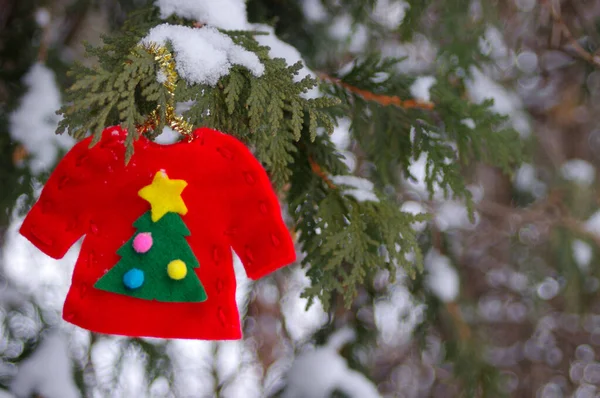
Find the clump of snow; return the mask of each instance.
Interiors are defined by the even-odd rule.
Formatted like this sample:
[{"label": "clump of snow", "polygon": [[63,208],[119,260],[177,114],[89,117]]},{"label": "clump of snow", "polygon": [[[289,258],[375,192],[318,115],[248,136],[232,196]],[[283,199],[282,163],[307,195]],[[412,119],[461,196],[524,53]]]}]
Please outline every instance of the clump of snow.
[{"label": "clump of snow", "polygon": [[[401,209],[404,212],[415,215],[420,214],[426,214],[427,212],[421,203],[413,201],[407,201],[402,204]],[[423,221],[411,224],[413,229],[418,232],[423,232],[427,225],[427,223]]]},{"label": "clump of snow", "polygon": [[191,83],[205,84],[214,86],[220,78],[228,74],[232,65],[239,65],[245,67],[256,76],[260,77],[264,72],[264,66],[255,54],[234,43],[231,38],[212,27],[194,28],[179,25],[161,24],[151,29],[147,36],[141,40],[142,44],[148,45],[154,43],[164,46],[168,41],[172,44],[175,54],[176,67],[177,71],[182,78]]},{"label": "clump of snow", "polygon": [[369,201],[378,202],[379,200],[373,191],[374,185],[372,182],[366,179],[354,176],[344,175],[339,176],[332,176],[331,179],[334,184],[347,186],[351,188],[344,189],[343,193],[347,195],[352,196],[359,202]]},{"label": "clump of snow", "polygon": [[406,10],[410,5],[404,1],[390,0],[378,0],[373,11],[373,19],[375,20],[388,29],[393,30],[397,28],[402,22],[406,14]]},{"label": "clump of snow", "polygon": [[19,106],[9,117],[9,131],[12,139],[22,144],[31,158],[29,166],[33,174],[38,174],[51,168],[55,163],[59,149],[69,149],[74,143],[74,139],[67,135],[60,135],[54,134],[61,118],[55,113],[61,106],[60,92],[56,84],[53,71],[42,64],[37,63],[33,65],[24,77],[24,82],[28,91],[23,95]]},{"label": "clump of snow", "polygon": [[309,338],[315,332],[327,322],[327,313],[324,312],[320,301],[316,301],[310,308],[306,309],[308,300],[300,295],[311,284],[310,279],[306,275],[307,269],[303,268],[295,267],[291,269],[290,277],[284,293],[284,297],[280,300],[282,311],[288,325],[288,331],[291,337],[295,341],[301,341]]},{"label": "clump of snow", "polygon": [[75,398],[81,396],[73,380],[67,342],[65,336],[58,332],[53,332],[45,337],[30,357],[25,360],[20,366],[18,372],[11,385],[11,391],[18,396],[27,396],[38,395],[47,398]]},{"label": "clump of snow", "polygon": [[434,85],[436,81],[435,77],[431,76],[424,76],[417,78],[410,88],[411,95],[416,99],[424,101],[430,101],[430,88]]},{"label": "clump of snow", "polygon": [[371,381],[361,373],[349,368],[346,361],[338,352],[339,348],[355,338],[353,330],[348,329],[341,329],[331,336],[328,344],[300,354],[293,363],[288,373],[287,380],[287,387],[282,396],[288,398],[308,397],[315,398],[328,398],[336,390],[340,391],[352,398],[372,398],[381,396]]},{"label": "clump of snow", "polygon": [[342,155],[344,163],[345,163],[351,173],[356,169],[356,157],[352,151],[347,150],[351,142],[351,138],[350,131],[351,121],[348,117],[337,118],[337,125],[330,137],[331,140],[338,151]]},{"label": "clump of snow", "polygon": [[453,200],[449,200],[440,204],[435,213],[435,223],[440,231],[445,231],[453,229],[472,229],[478,224],[479,218],[478,213],[475,213],[475,223],[471,223],[467,209],[464,204]]},{"label": "clump of snow", "polygon": [[181,134],[179,133],[167,126],[165,126],[162,133],[158,136],[156,137],[155,142],[156,142],[162,145],[166,145],[171,144],[176,142],[181,138]]},{"label": "clump of snow", "polygon": [[573,159],[564,163],[561,168],[561,175],[567,180],[583,185],[590,185],[594,182],[595,176],[595,169],[593,165],[586,161],[579,159]]},{"label": "clump of snow", "polygon": [[441,254],[436,249],[431,249],[425,257],[424,261],[425,267],[428,272],[426,283],[428,287],[434,295],[444,302],[454,302],[458,296],[460,285],[460,280],[457,271],[451,265],[449,258]]},{"label": "clump of snow", "polygon": [[534,168],[531,164],[527,163],[523,163],[516,173],[514,181],[516,188],[523,191],[528,191],[531,185],[536,179],[536,172]]},{"label": "clump of snow", "polygon": [[[418,159],[412,161],[408,168],[409,172],[414,179],[405,178],[404,182],[408,187],[413,189],[424,196],[428,195],[427,185],[425,181],[427,168],[428,157],[427,153],[422,153]],[[433,184],[434,196],[437,199],[443,199],[443,192],[440,188],[439,184],[435,183]]]},{"label": "clump of snow", "polygon": [[514,129],[518,131],[524,138],[530,136],[531,128],[528,120],[522,109],[523,107],[522,101],[516,93],[510,92],[487,76],[478,68],[472,66],[471,71],[472,77],[466,80],[466,86],[470,96],[474,102],[480,103],[489,98],[493,99],[494,102],[491,108],[496,113],[509,116],[511,122]]},{"label": "clump of snow", "polygon": [[467,186],[467,188],[472,195],[472,199],[474,203],[480,203],[484,198],[485,194],[485,190],[483,186],[479,184],[471,184]]},{"label": "clump of snow", "polygon": [[537,178],[535,168],[531,164],[527,163],[523,163],[520,167],[515,174],[514,181],[515,186],[519,191],[531,193],[534,197],[538,198],[542,197],[546,194],[547,186],[542,181]]},{"label": "clump of snow", "polygon": [[209,373],[212,369],[208,365],[212,363],[215,346],[219,343],[211,341],[183,340],[174,340],[168,347],[169,356],[172,358],[173,366],[175,370],[173,377],[174,384],[177,388],[177,395],[183,397],[190,397],[194,396],[205,397],[211,396],[214,391],[213,376]]},{"label": "clump of snow", "polygon": [[123,356],[123,360],[118,378],[119,390],[123,397],[140,397],[145,395],[146,391],[146,387],[149,383],[146,376],[146,370],[144,364],[143,354],[136,350],[130,348]]},{"label": "clump of snow", "polygon": [[599,237],[600,237],[600,210],[598,210],[586,221],[585,226],[588,231],[594,234]]},{"label": "clump of snow", "polygon": [[222,29],[229,30],[244,30],[248,29],[248,25],[246,13],[246,4],[244,0],[204,0],[200,1],[180,0],[157,0],[155,4],[159,7],[162,20],[174,14],[180,17],[192,20]]},{"label": "clump of snow", "polygon": [[390,294],[388,298],[377,301],[374,306],[374,313],[375,323],[380,333],[382,340],[387,344],[396,346],[404,344],[410,341],[413,331],[416,326],[422,319],[425,308],[425,306],[416,302],[414,298],[407,288],[404,282],[406,275],[402,270],[397,270],[398,282],[390,287]]},{"label": "clump of snow", "polygon": [[470,118],[466,118],[461,120],[461,124],[462,124],[472,129],[474,129],[476,126],[474,120]]},{"label": "clump of snow", "polygon": [[[77,259],[80,249],[80,242],[72,246],[62,259],[56,260],[46,255],[42,252],[32,247],[30,242],[18,233],[24,218],[16,217],[16,211],[13,215],[14,219],[6,234],[6,243],[0,257],[0,261],[4,266],[5,275],[11,280],[19,291],[30,294],[39,302],[44,304],[44,308],[49,311],[60,311],[64,303],[64,299],[68,291],[74,265]],[[42,187],[36,187],[36,197]]]},{"label": "clump of snow", "polygon": [[304,14],[307,20],[311,22],[321,22],[325,20],[328,15],[326,10],[320,0],[305,0],[301,2]]},{"label": "clump of snow", "polygon": [[41,7],[36,10],[35,15],[35,19],[37,24],[41,27],[45,27],[50,23],[51,17],[50,13],[47,8]]},{"label": "clump of snow", "polygon": [[384,57],[397,58],[407,58],[398,64],[398,71],[409,74],[414,73],[421,73],[432,65],[436,58],[437,54],[437,48],[423,35],[416,33],[412,42],[399,44],[396,39],[388,41],[383,43],[381,50]]},{"label": "clump of snow", "polygon": [[576,263],[583,272],[589,271],[591,261],[593,253],[592,247],[587,243],[583,241],[579,240],[573,240],[572,245],[573,255]]},{"label": "clump of snow", "polygon": [[349,131],[352,122],[348,117],[337,118],[337,126],[335,127],[333,132],[330,136],[331,140],[337,149],[342,150],[347,149],[350,144],[350,139],[351,139]]},{"label": "clump of snow", "polygon": [[484,34],[479,41],[479,47],[482,54],[487,55],[498,62],[506,59],[512,57],[512,51],[507,46],[504,40],[503,35],[495,26],[488,26]]},{"label": "clump of snow", "polygon": [[352,19],[349,15],[345,14],[336,17],[333,21],[329,28],[329,33],[332,38],[347,43],[348,51],[352,53],[358,53],[363,51],[367,43],[368,35],[366,27],[362,24],[357,24],[353,25]]}]

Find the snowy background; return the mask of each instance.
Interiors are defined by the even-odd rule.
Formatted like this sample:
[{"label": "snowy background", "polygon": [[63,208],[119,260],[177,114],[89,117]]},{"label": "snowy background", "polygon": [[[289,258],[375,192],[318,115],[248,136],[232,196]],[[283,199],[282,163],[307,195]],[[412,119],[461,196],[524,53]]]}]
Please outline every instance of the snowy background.
[{"label": "snowy background", "polygon": [[[445,199],[439,191],[429,198],[425,183],[426,153],[412,163],[409,171],[416,179],[404,179],[403,212],[432,214],[431,221],[414,224],[415,231],[444,241],[444,245],[430,245],[424,254],[424,295],[414,296],[408,276],[401,274],[392,285],[383,271],[370,287],[379,294],[372,304],[357,304],[333,323],[318,303],[306,310],[307,301],[299,296],[309,283],[304,270],[296,265],[253,284],[236,259],[237,299],[244,325],[245,340],[230,342],[140,340],[139,344],[120,337],[94,335],[62,321],[60,314],[80,245],[76,243],[61,261],[49,259],[18,234],[26,199],[20,195],[10,213],[1,253],[0,317],[2,321],[0,379],[5,387],[0,397],[80,398],[82,383],[91,397],[213,397],[262,397],[267,396],[325,398],[333,395],[358,398],[452,396],[446,347],[445,323],[459,322],[458,331],[476,329],[487,344],[482,348],[486,363],[500,370],[503,392],[517,396],[562,397],[594,397],[600,384],[599,338],[597,248],[600,241],[600,214],[597,187],[600,141],[594,102],[600,85],[600,70],[585,74],[572,52],[535,48],[532,20],[544,14],[532,0],[510,0],[512,31],[502,32],[490,25],[477,42],[488,63],[469,69],[464,96],[477,103],[493,97],[493,111],[507,116],[524,141],[536,146],[535,154],[508,179],[481,165],[476,171],[477,177],[470,186],[477,209],[472,223],[463,203]],[[217,29],[258,30],[269,33],[256,39],[271,48],[270,56],[284,58],[290,64],[304,59],[298,50],[277,36],[273,27],[249,22],[244,0],[157,0],[163,19],[173,14],[206,23],[202,30],[165,24],[155,27],[142,42],[173,43],[179,75],[189,81],[213,85],[235,65],[243,65],[258,77],[265,71],[257,56],[236,45]],[[34,196],[40,193],[44,174],[50,171],[62,154],[75,143],[70,137],[54,135],[59,119],[54,112],[61,106],[61,78],[40,59],[22,76],[23,94],[6,116],[9,136],[28,157],[14,156],[15,165],[32,173]],[[398,66],[401,72],[419,76],[409,90],[415,99],[430,101],[439,46],[418,34],[408,42],[390,39],[379,42],[383,56],[407,58]],[[368,50],[371,25],[353,22],[350,13],[331,14],[320,0],[297,1],[309,23],[322,29],[323,37],[340,47],[335,50],[354,57]],[[406,1],[378,0],[368,21],[389,33],[400,26],[410,6]],[[360,172],[348,118],[340,118],[331,139],[352,172]],[[37,39],[58,42],[65,14],[36,5],[35,22],[45,36]],[[332,176],[333,182],[359,201],[378,201],[370,181],[362,177]],[[438,308],[440,321],[426,337],[426,350],[419,350],[412,332]],[[107,11],[102,7],[89,12],[85,22],[93,27],[80,36],[97,42]],[[149,351],[171,358],[170,373],[149,377]],[[370,326],[375,341],[361,347],[363,329],[348,327],[359,323]],[[583,99],[572,93],[572,86],[583,79],[591,94]],[[77,59],[79,50],[73,45],[59,54],[66,61]],[[515,38],[526,31],[531,42],[522,44]],[[167,131],[159,142],[171,141],[175,135]],[[304,66],[297,79],[315,72]],[[529,211],[517,205],[539,203]],[[313,98],[322,95],[316,88],[307,95]],[[471,2],[476,17],[479,2]],[[344,349],[355,343],[351,356]],[[461,122],[473,129],[471,118]]]}]

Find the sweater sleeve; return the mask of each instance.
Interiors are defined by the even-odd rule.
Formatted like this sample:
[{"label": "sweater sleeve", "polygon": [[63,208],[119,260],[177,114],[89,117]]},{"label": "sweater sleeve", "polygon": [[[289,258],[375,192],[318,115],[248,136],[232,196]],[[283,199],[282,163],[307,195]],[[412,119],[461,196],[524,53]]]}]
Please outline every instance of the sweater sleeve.
[{"label": "sweater sleeve", "polygon": [[274,271],[295,261],[296,255],[292,239],[283,219],[278,199],[273,189],[269,178],[263,167],[244,144],[231,136],[225,135],[226,139],[225,144],[220,150],[223,157],[231,157],[228,184],[229,220],[227,233],[233,249],[241,260],[249,278],[256,280]]},{"label": "sweater sleeve", "polygon": [[70,247],[94,225],[91,221],[92,208],[102,186],[97,181],[102,170],[98,163],[107,161],[105,154],[106,150],[102,148],[103,141],[90,149],[91,136],[76,144],[57,165],[44,186],[38,200],[33,206],[25,218],[19,232],[40,250],[51,257],[57,259],[62,258]]}]

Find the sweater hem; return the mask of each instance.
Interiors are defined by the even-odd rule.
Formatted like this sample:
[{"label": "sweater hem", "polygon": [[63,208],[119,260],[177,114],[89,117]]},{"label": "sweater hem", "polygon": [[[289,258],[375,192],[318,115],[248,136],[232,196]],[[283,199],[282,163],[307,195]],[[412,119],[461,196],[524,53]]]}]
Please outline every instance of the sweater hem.
[{"label": "sweater hem", "polygon": [[204,330],[186,333],[181,332],[187,330],[183,324],[180,329],[172,332],[173,333],[163,330],[154,329],[150,326],[144,326],[145,331],[133,332],[129,329],[122,329],[118,327],[103,327],[100,325],[94,325],[92,326],[74,319],[70,319],[63,313],[62,319],[71,324],[95,333],[110,335],[116,335],[137,338],[151,338],[172,339],[195,340],[209,340],[213,341],[222,340],[240,340],[242,336],[241,330],[218,330],[212,329],[209,334]]}]

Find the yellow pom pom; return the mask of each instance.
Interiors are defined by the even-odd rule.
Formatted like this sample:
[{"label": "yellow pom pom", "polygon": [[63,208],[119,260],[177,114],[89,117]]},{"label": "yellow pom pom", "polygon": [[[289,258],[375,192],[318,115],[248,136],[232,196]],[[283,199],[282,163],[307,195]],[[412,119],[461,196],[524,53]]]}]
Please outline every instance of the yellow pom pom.
[{"label": "yellow pom pom", "polygon": [[168,264],[167,271],[168,274],[171,279],[178,280],[184,279],[187,273],[187,268],[185,263],[181,260],[177,259],[172,261]]}]

